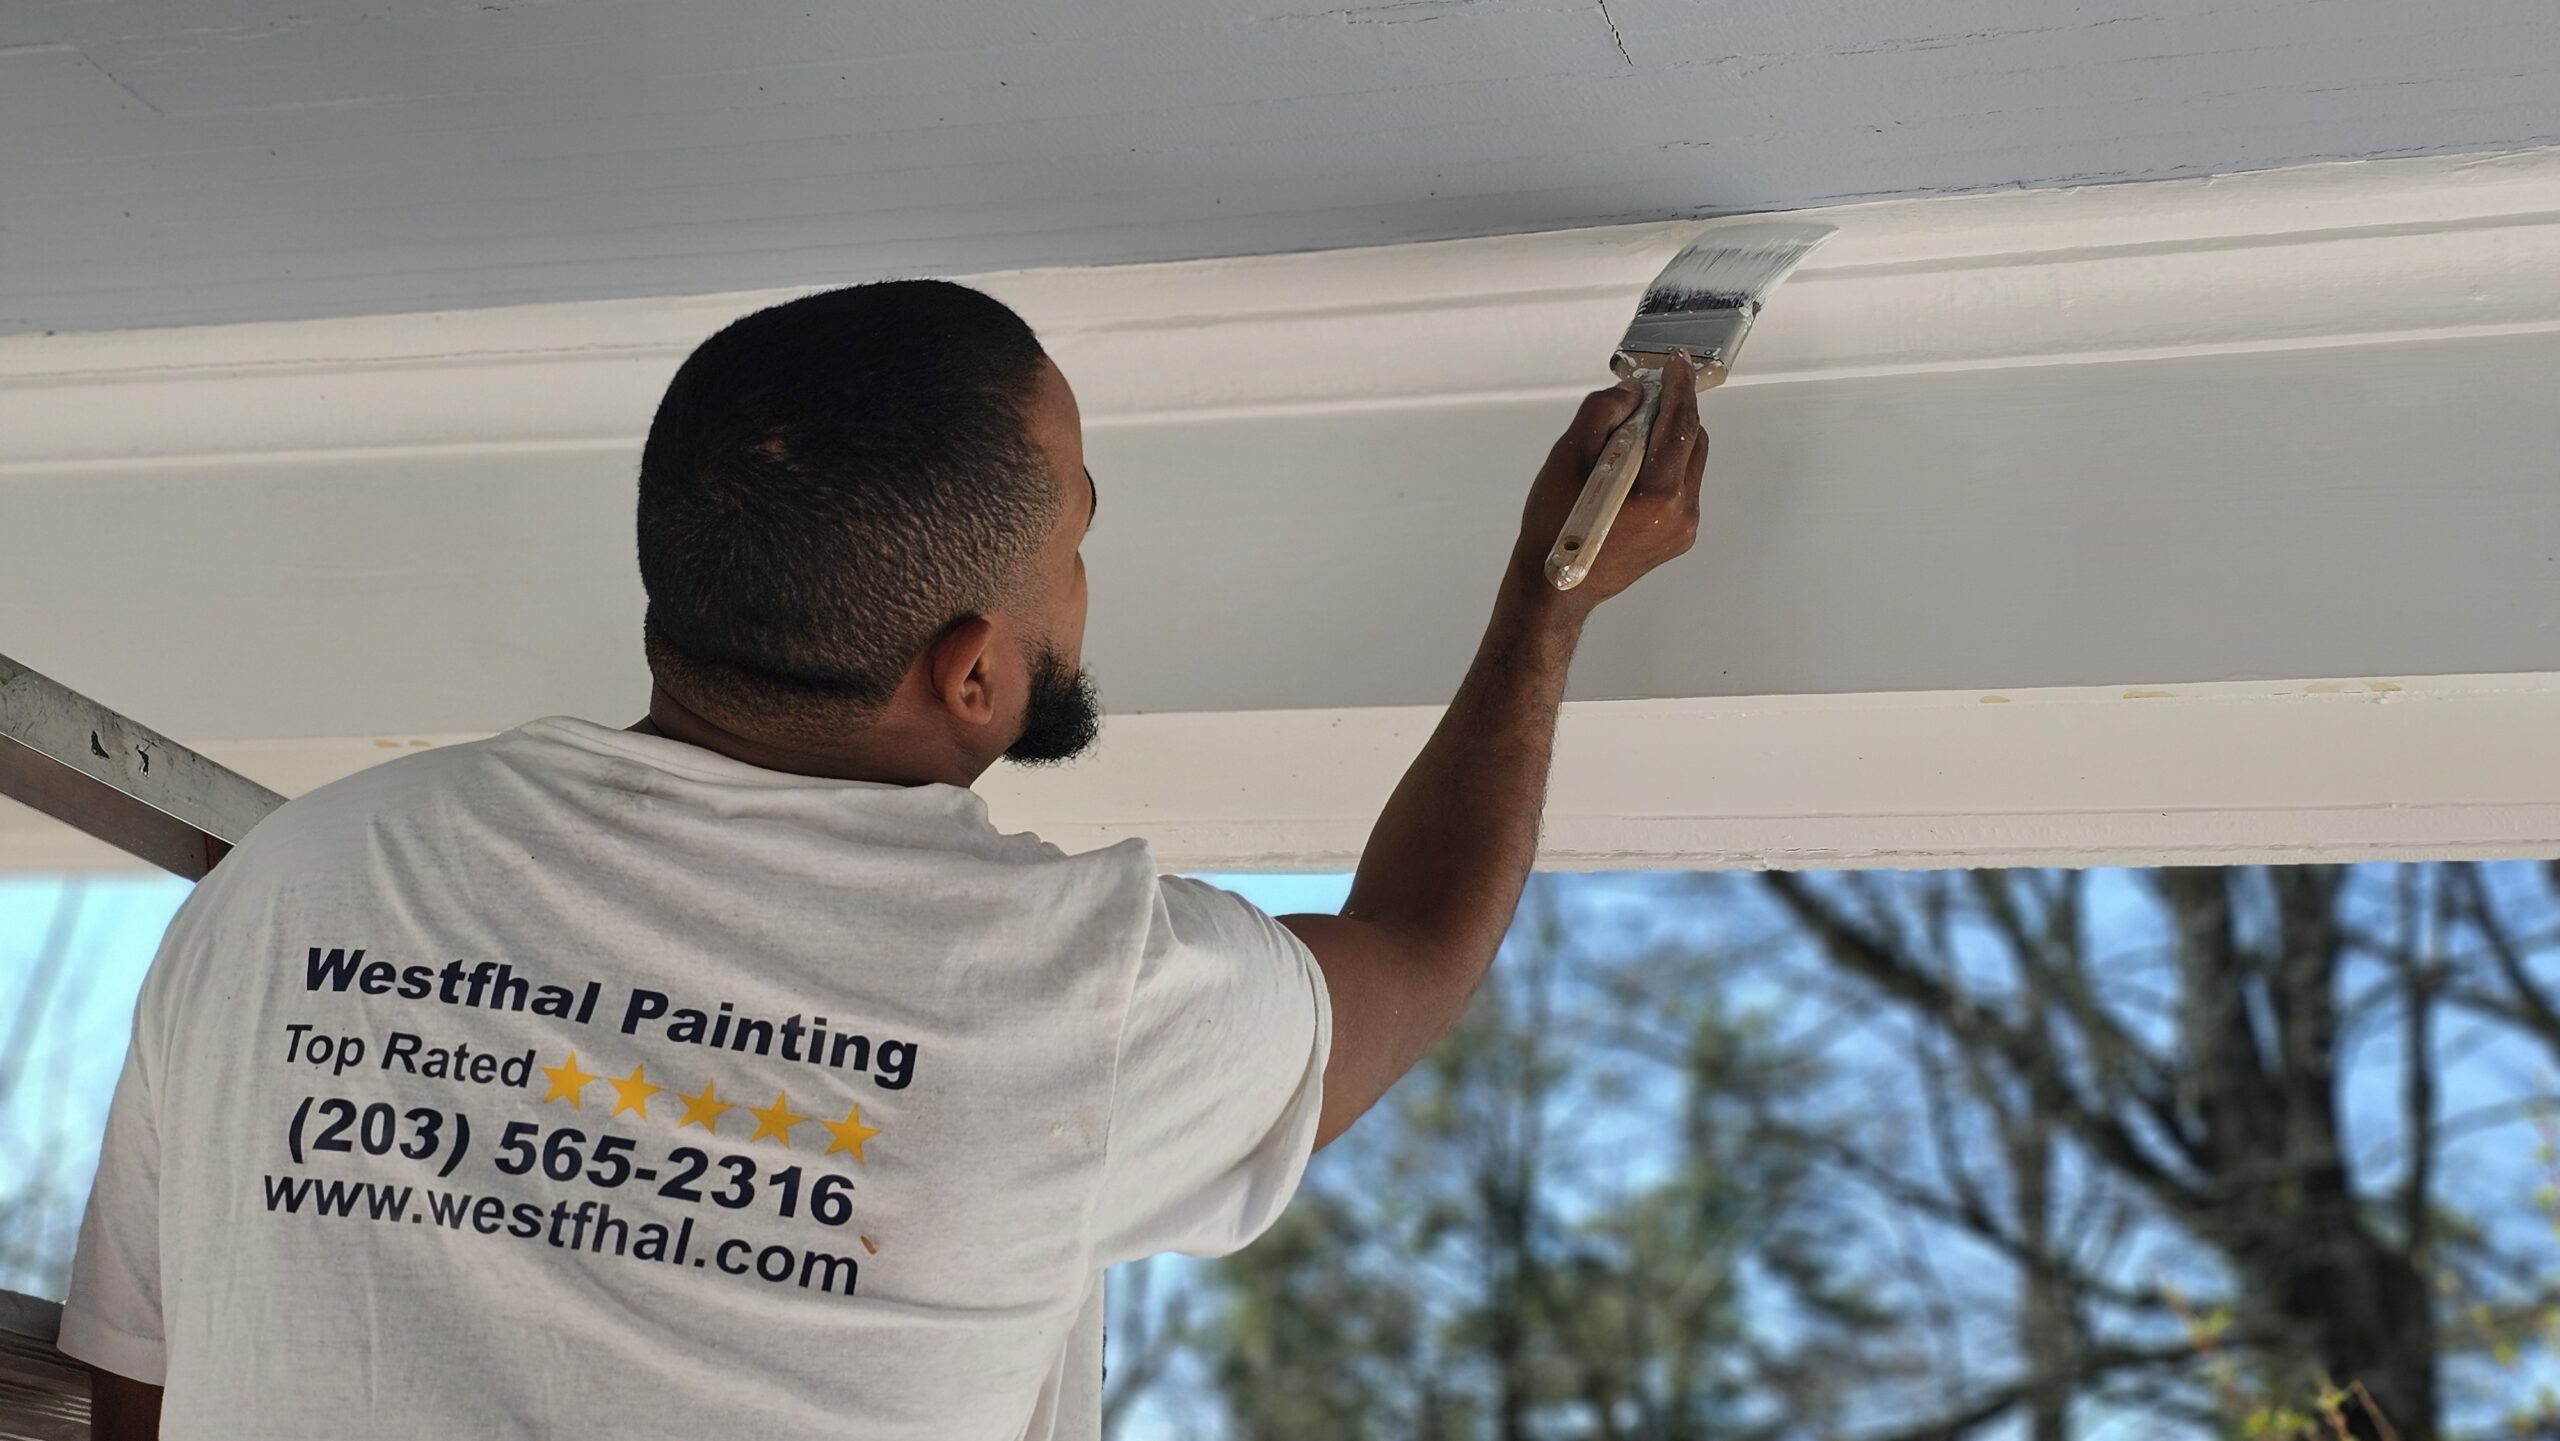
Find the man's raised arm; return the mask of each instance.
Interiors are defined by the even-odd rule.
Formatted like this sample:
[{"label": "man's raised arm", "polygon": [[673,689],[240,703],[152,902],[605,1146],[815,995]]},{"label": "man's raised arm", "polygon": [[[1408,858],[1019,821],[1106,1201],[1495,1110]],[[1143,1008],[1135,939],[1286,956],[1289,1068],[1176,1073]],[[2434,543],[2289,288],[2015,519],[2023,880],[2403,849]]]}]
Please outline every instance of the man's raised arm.
[{"label": "man's raised arm", "polygon": [[1608,436],[1638,402],[1632,384],[1589,395],[1533,482],[1518,542],[1503,575],[1488,630],[1455,699],[1383,810],[1364,852],[1341,915],[1297,914],[1279,918],[1314,951],[1332,998],[1333,1035],[1316,1146],[1338,1137],[1455,1025],[1498,950],[1533,864],[1558,712],[1571,660],[1591,610],[1694,542],[1707,442],[1698,424],[1693,367],[1674,361],[1642,470],[1589,576],[1572,591],[1557,591],[1544,577],[1544,562]]}]

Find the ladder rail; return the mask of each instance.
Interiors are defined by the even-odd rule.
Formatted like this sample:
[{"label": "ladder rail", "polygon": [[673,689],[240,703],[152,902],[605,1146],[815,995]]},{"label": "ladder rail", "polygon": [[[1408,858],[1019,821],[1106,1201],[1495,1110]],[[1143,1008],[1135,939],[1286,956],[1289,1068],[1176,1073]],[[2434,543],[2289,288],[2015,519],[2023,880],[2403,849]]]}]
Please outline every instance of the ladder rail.
[{"label": "ladder rail", "polygon": [[[18,662],[0,654],[0,793],[190,881],[202,879],[252,827],[284,802],[285,797]],[[89,1435],[89,1380],[86,1366],[57,1349],[63,1307],[52,1301],[0,1290],[0,1441],[64,1441]]]}]

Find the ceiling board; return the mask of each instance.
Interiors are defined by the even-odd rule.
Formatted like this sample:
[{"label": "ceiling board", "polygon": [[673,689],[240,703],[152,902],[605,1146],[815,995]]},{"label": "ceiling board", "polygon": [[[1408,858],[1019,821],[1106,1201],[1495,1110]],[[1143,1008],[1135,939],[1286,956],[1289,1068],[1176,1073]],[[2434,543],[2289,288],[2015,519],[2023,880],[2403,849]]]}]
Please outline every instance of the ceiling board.
[{"label": "ceiling board", "polygon": [[1925,5],[1485,0],[1145,0],[1141,3],[814,7],[775,0],[423,4],[320,10],[281,0],[118,0],[0,8],[0,332],[109,329],[723,291],[920,274],[1264,253],[1800,207],[1868,197],[2215,173],[2318,159],[2495,149],[2560,139],[2560,11],[2543,0],[2481,0],[2419,8],[2382,0],[2088,0],[1935,0]]}]

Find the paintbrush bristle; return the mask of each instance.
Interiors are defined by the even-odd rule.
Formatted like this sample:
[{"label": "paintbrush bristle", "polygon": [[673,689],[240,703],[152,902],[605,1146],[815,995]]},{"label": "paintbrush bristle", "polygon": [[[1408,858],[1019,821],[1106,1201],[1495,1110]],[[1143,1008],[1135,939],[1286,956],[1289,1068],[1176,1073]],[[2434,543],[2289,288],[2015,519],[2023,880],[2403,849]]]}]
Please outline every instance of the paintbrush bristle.
[{"label": "paintbrush bristle", "polygon": [[1641,316],[1741,310],[1755,314],[1771,290],[1834,230],[1830,226],[1793,222],[1766,222],[1718,227],[1701,235],[1667,265],[1647,290],[1636,313]]}]

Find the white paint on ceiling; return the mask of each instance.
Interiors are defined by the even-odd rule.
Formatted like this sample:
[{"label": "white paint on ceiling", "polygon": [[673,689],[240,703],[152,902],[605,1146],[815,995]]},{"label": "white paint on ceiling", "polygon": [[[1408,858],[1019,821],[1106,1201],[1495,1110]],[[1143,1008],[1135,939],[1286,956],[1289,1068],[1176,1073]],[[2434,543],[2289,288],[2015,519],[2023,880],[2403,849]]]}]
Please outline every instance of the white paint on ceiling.
[{"label": "white paint on ceiling", "polygon": [[1801,207],[1870,197],[2218,173],[2321,159],[2484,150],[2560,140],[2560,9],[2545,0],[2082,0],[1943,0],[1890,7],[1839,0],[1375,0],[1140,0],[813,6],[781,0],[313,5],[304,0],[60,0],[0,6],[0,332],[115,329],[831,284],[873,277],[1277,252]]}]

